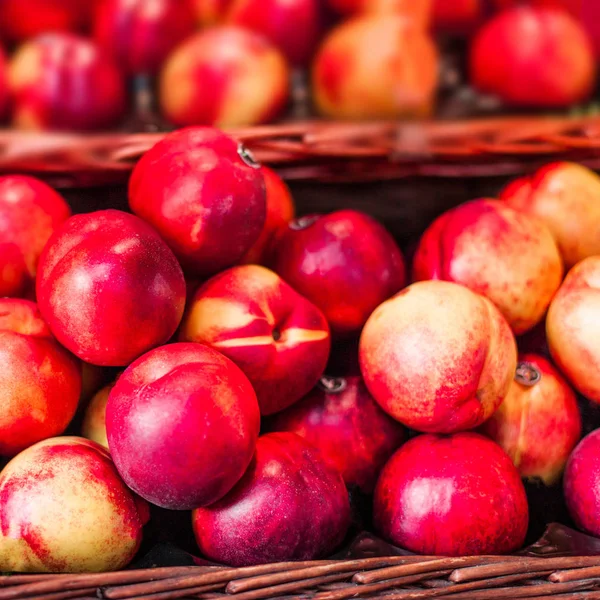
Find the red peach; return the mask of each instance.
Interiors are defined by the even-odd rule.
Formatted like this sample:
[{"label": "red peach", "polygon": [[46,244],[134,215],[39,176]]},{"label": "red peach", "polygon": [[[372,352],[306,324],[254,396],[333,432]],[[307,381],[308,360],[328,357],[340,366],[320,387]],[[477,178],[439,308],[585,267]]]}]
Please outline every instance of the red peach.
[{"label": "red peach", "polygon": [[450,436],[422,435],[408,442],[395,454],[384,468],[376,487],[374,498],[374,522],[377,529],[388,541],[419,554],[451,556],[507,554],[518,549],[524,542],[528,525],[528,505],[524,487],[517,471],[510,459],[499,446],[484,437],[474,433],[461,433]]},{"label": "red peach", "polygon": [[539,219],[519,212],[496,200],[481,199],[465,203],[441,215],[424,233],[414,258],[413,273],[415,280],[440,279],[459,283],[489,298],[500,310],[516,333],[521,334],[532,328],[543,319],[551,299],[559,287],[563,276],[563,265],[559,251],[550,231]]},{"label": "red peach", "polygon": [[194,31],[193,14],[187,0],[104,0],[98,4],[94,22],[94,38],[107,53],[112,53],[122,67],[130,73],[152,75],[156,74],[171,51]]},{"label": "red peach", "polygon": [[37,282],[37,294],[40,310],[56,338],[67,348],[83,360],[99,366],[125,366],[146,351],[169,340],[177,328],[183,315],[185,299],[185,283],[182,271],[173,254],[155,231],[135,216],[116,210],[106,210],[71,217],[50,239],[40,259]]},{"label": "red peach", "polygon": [[470,51],[470,70],[472,83],[482,91],[499,97],[507,104],[542,107],[565,107],[587,99],[593,92],[595,81],[596,67],[593,49],[589,37],[581,25],[566,12],[550,8],[519,6],[500,13],[483,26],[476,36]]},{"label": "red peach", "polygon": [[434,433],[450,433],[477,427],[494,413],[508,392],[517,365],[517,351],[514,337],[506,321],[490,301],[462,286],[442,281],[430,281],[413,284],[377,308],[366,323],[360,339],[359,356],[362,374],[369,391],[384,410],[393,417],[413,429]]},{"label": "red peach", "polygon": [[238,262],[258,239],[265,224],[266,214],[266,194],[264,180],[259,166],[242,146],[218,130],[207,128],[189,128],[170,134],[146,153],[134,170],[129,183],[129,203],[132,211],[150,223],[171,247],[188,273],[201,278],[211,275]]},{"label": "red peach", "polygon": [[89,130],[113,127],[125,113],[126,97],[124,80],[116,64],[98,48],[94,42],[71,34],[47,34],[34,39],[21,46],[12,58],[9,68],[9,81],[14,100],[13,121],[16,126],[27,129]]},{"label": "red peach", "polygon": [[233,0],[191,0],[199,23],[204,27],[212,26],[223,22],[227,11]]},{"label": "red peach", "polygon": [[357,486],[366,494],[372,493],[377,478],[383,466],[405,439],[405,431],[403,427],[384,413],[369,393],[360,377],[343,378],[323,377],[318,385],[298,403],[276,416],[271,423],[273,431],[286,431],[298,434],[317,448],[328,463],[340,472],[347,486]]},{"label": "red peach", "polygon": [[434,29],[439,32],[446,33],[452,33],[467,34],[472,32],[483,21],[484,15],[484,5],[485,0],[453,0],[449,3],[448,0],[433,0],[433,12],[432,17]]},{"label": "red peach", "polygon": [[570,457],[565,470],[564,481],[564,493],[569,512],[577,527],[596,537],[600,537],[600,428],[585,437],[577,446]]},{"label": "red peach", "polygon": [[219,127],[230,127],[259,124],[274,120],[282,111],[287,103],[289,91],[289,69],[283,56],[268,40],[257,33],[235,26],[225,26],[208,29],[193,36],[179,46],[168,59],[162,71],[159,84],[159,99],[165,117],[177,126],[200,125],[213,125]]},{"label": "red peach", "polygon": [[327,36],[316,56],[312,74],[314,100],[317,108],[322,114],[333,118],[354,119],[396,118],[406,116],[424,116],[431,113],[433,106],[438,74],[438,55],[433,41],[424,30],[402,15],[375,14],[358,16],[335,27]]},{"label": "red peach", "polygon": [[82,436],[108,449],[108,443],[106,431],[106,408],[109,396],[114,386],[114,382],[103,388],[94,395],[86,410],[82,427]]},{"label": "red peach", "polygon": [[322,10],[319,0],[234,0],[230,4],[225,17],[225,22],[252,30],[263,35],[271,41],[276,47],[280,49],[292,65],[304,66],[310,62],[318,43],[323,25]]},{"label": "red peach", "polygon": [[547,339],[552,357],[557,365],[579,392],[591,400],[600,403],[600,373],[597,367],[600,361],[600,256],[593,256],[582,261],[571,269],[553,300],[548,311],[546,322]]},{"label": "red peach", "polygon": [[56,343],[34,303],[26,300],[10,299],[0,299],[0,387],[0,455],[13,456],[39,441],[63,433],[76,412],[81,389],[81,368],[77,361]]},{"label": "red peach", "polygon": [[40,256],[50,236],[71,214],[70,208],[64,199],[50,187],[41,181],[32,177],[14,175],[0,177],[0,235],[2,239],[0,257],[0,296],[17,296],[28,293],[33,286]]},{"label": "red peach", "polygon": [[8,76],[8,71],[7,64],[4,52],[0,46],[0,121],[2,121],[8,114],[10,100]]},{"label": "red peach", "polygon": [[370,13],[400,14],[414,20],[422,29],[427,29],[430,23],[431,15],[432,0],[328,0],[328,2],[334,10],[344,15],[352,15]]},{"label": "red peach", "polygon": [[295,217],[295,205],[290,190],[282,179],[273,170],[263,166],[261,170],[264,179],[266,191],[266,221],[258,239],[244,256],[241,262],[245,264],[261,264],[267,260],[269,248],[274,239],[277,231],[289,223]]},{"label": "red peach", "polygon": [[48,32],[80,31],[90,20],[90,2],[78,0],[1,0],[0,5],[0,36],[13,42],[20,42]]},{"label": "red peach", "polygon": [[254,459],[244,476],[227,496],[214,505],[193,511],[193,525],[196,538],[202,554],[212,560],[235,566],[241,566],[292,560],[307,560],[325,556],[342,542],[350,523],[350,509],[348,495],[340,474],[328,465],[317,450],[297,435],[290,433],[272,433],[259,438]]},{"label": "red peach", "polygon": [[405,269],[403,257],[393,238],[381,224],[366,214],[352,210],[343,210],[326,215],[310,215],[297,219],[281,230],[273,247],[270,261],[275,271],[288,283],[300,293],[316,304],[324,313],[334,334],[347,335],[358,333],[374,309],[385,300],[400,290],[405,284]]},{"label": "red peach", "polygon": [[77,437],[65,437],[46,440],[26,450],[13,459],[0,474],[0,570],[5,571],[34,572],[94,572],[118,570],[126,566],[134,556],[141,542],[143,526],[149,517],[147,505],[133,495],[120,478],[107,452],[97,444]]},{"label": "red peach", "polygon": [[180,330],[179,340],[206,344],[221,352],[239,366],[254,386],[262,414],[268,415],[286,408],[304,396],[318,381],[326,367],[330,349],[330,334],[326,319],[319,309],[295,291],[273,272],[256,264],[232,268],[210,279],[196,293]]},{"label": "red peach", "polygon": [[482,427],[482,432],[500,445],[507,453],[523,478],[540,478],[547,486],[556,483],[561,476],[568,458],[581,436],[581,418],[575,394],[566,382],[548,360],[533,353],[520,356],[516,377],[500,407]]},{"label": "red peach", "polygon": [[501,193],[500,198],[515,210],[537,216],[547,225],[554,237],[567,267],[570,267],[589,256],[600,254],[600,176],[583,166],[573,163],[561,162],[550,164],[536,172],[532,177],[527,177],[514,181]]},{"label": "red peach", "polygon": [[192,509],[210,504],[222,498],[241,478],[252,459],[260,426],[260,415],[255,393],[248,379],[234,363],[218,352],[202,344],[171,344],[151,351],[132,364],[118,379],[110,394],[106,410],[106,426],[109,448],[117,469],[127,484],[143,498],[161,507],[176,510]]}]

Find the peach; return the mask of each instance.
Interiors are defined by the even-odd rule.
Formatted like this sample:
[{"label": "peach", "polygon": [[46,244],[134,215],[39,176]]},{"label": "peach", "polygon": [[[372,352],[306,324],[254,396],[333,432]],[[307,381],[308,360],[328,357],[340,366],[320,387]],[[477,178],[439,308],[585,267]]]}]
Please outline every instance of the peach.
[{"label": "peach", "polygon": [[377,484],[374,497],[374,521],[376,529],[390,542],[416,553],[430,555],[455,556],[507,554],[520,548],[524,542],[528,526],[528,505],[525,490],[518,472],[505,452],[489,439],[474,433],[459,433],[451,436],[423,435],[411,440],[398,450],[384,468]]},{"label": "peach", "polygon": [[438,76],[438,55],[433,41],[423,29],[401,15],[376,14],[358,16],[335,27],[326,37],[315,58],[312,75],[314,101],[319,112],[328,117],[343,119],[362,119],[395,118],[409,116],[426,116],[432,112]]},{"label": "peach", "polygon": [[37,294],[40,310],[56,338],[68,349],[83,360],[99,366],[125,366],[146,351],[169,340],[177,328],[183,315],[185,299],[185,283],[182,271],[174,255],[155,231],[139,218],[117,210],[106,210],[72,217],[51,237],[40,259],[37,283]]},{"label": "peach", "polygon": [[300,67],[307,65],[311,60],[319,40],[323,25],[322,11],[319,0],[234,0],[230,4],[225,16],[225,22],[255,31],[269,39],[275,46],[281,50],[291,64]]},{"label": "peach", "polygon": [[286,431],[298,434],[318,449],[329,464],[340,472],[347,486],[357,487],[366,494],[372,493],[377,478],[383,466],[405,439],[406,433],[403,427],[387,415],[372,398],[359,376],[340,378],[325,376],[311,392],[295,405],[275,416],[270,427],[275,431]]},{"label": "peach", "polygon": [[550,164],[536,172],[533,176],[516,180],[507,186],[499,197],[517,211],[533,215],[542,220],[553,234],[565,263],[568,268],[587,257],[600,254],[600,177],[588,168],[574,163],[561,162]]},{"label": "peach", "polygon": [[283,180],[272,170],[264,166],[260,169],[264,179],[266,191],[266,220],[259,238],[247,252],[242,259],[242,264],[261,264],[268,260],[268,252],[278,230],[288,224],[295,217],[295,205],[290,190]]},{"label": "peach", "polygon": [[200,24],[205,27],[211,26],[222,23],[229,7],[232,3],[233,0],[192,0],[192,4],[194,8],[197,18]]},{"label": "peach", "polygon": [[422,29],[427,29],[430,23],[431,16],[432,0],[328,0],[328,2],[334,10],[343,15],[352,15],[370,13],[400,14],[414,20]]},{"label": "peach", "polygon": [[560,479],[568,458],[581,436],[581,418],[575,394],[567,383],[547,359],[533,354],[520,355],[515,379],[500,407],[482,427],[482,432],[500,445],[507,453],[517,468],[522,478],[537,478],[547,485],[552,485]]},{"label": "peach", "polygon": [[259,238],[266,221],[266,190],[260,167],[243,146],[219,131],[211,128],[189,128],[170,134],[145,154],[134,170],[129,183],[129,203],[132,211],[150,223],[170,245],[188,274],[201,279],[231,266],[240,260]]},{"label": "peach", "polygon": [[569,512],[577,527],[596,537],[600,537],[600,430],[597,429],[586,436],[577,446],[570,457],[566,467],[564,478],[564,493]]},{"label": "peach", "polygon": [[209,125],[220,127],[246,126],[269,122],[279,116],[287,103],[289,92],[289,69],[285,59],[278,49],[258,33],[235,26],[224,25],[206,30],[193,36],[179,45],[166,62],[160,77],[159,88],[159,99],[164,116],[176,126]]},{"label": "peach", "polygon": [[318,382],[326,367],[330,349],[330,334],[326,319],[319,309],[295,291],[272,271],[257,265],[246,265],[232,268],[212,278],[199,288],[190,304],[179,335],[181,341],[202,343],[211,346],[235,362],[247,376],[255,389],[262,414],[267,415],[280,411],[300,399]]},{"label": "peach", "polygon": [[440,279],[459,283],[489,298],[501,311],[517,335],[524,333],[542,320],[553,296],[559,287],[563,276],[563,265],[559,251],[550,231],[539,219],[519,212],[496,200],[482,199],[462,204],[438,217],[423,234],[413,261],[413,273],[415,280]]},{"label": "peach", "polygon": [[43,441],[27,449],[12,460],[0,474],[0,570],[23,572],[96,572],[117,570],[126,566],[134,556],[141,542],[143,526],[149,517],[148,506],[133,495],[120,478],[107,452],[97,444],[77,437],[62,437]]},{"label": "peach", "polygon": [[[500,13],[489,21],[478,31],[470,50],[470,72],[472,82],[480,91],[494,95],[511,105],[542,107],[565,107],[585,100],[591,96],[595,83],[596,67],[593,46],[584,28],[570,15],[564,11],[542,7],[516,6]],[[527,38],[527,45],[521,42]]]},{"label": "peach", "polygon": [[122,67],[130,73],[152,75],[156,74],[171,51],[194,31],[193,16],[190,4],[185,0],[104,0],[98,3],[94,21],[94,38],[107,53],[112,53]]},{"label": "peach", "polygon": [[14,99],[13,122],[17,127],[34,130],[91,130],[113,127],[123,116],[126,109],[126,96],[124,80],[116,64],[92,41],[70,34],[47,34],[34,39],[21,46],[12,58],[9,68],[9,82]]},{"label": "peach", "polygon": [[39,441],[63,433],[76,412],[81,389],[81,367],[75,359],[57,344],[34,303],[26,300],[12,299],[0,299],[0,387],[0,403],[2,410],[0,417],[0,455],[13,456]]},{"label": "peach", "polygon": [[106,408],[108,401],[109,395],[115,385],[112,383],[103,388],[94,395],[86,410],[82,427],[82,436],[108,449],[108,443],[106,429]]},{"label": "peach", "polygon": [[600,403],[600,373],[597,368],[600,361],[600,256],[594,256],[583,260],[571,269],[549,308],[546,323],[547,340],[553,360],[578,391],[591,400]]},{"label": "peach", "polygon": [[9,108],[10,100],[8,77],[8,71],[6,59],[4,52],[0,46],[0,121],[7,117]]},{"label": "peach", "polygon": [[361,371],[367,387],[380,406],[395,419],[416,430],[433,433],[450,433],[477,427],[493,414],[509,391],[517,363],[517,351],[514,337],[504,318],[489,300],[457,284],[440,281],[427,281],[413,284],[377,308],[365,325],[360,340],[359,355]]},{"label": "peach", "polygon": [[40,256],[50,236],[71,214],[69,206],[61,196],[45,183],[32,177],[13,175],[0,177],[0,244],[0,296],[19,296],[30,293],[33,287]]},{"label": "peach", "polygon": [[306,560],[326,556],[342,542],[350,522],[350,506],[347,492],[340,474],[326,463],[317,450],[294,433],[271,433],[263,436],[258,440],[255,457],[244,476],[228,495],[214,505],[193,511],[193,525],[196,538],[202,554],[212,560],[235,566],[241,566],[292,560]]},{"label": "peach", "polygon": [[310,215],[294,220],[279,232],[268,262],[281,277],[301,294],[316,304],[324,313],[334,334],[342,336],[357,334],[376,307],[403,287],[405,282],[405,268],[402,254],[389,232],[376,220],[362,212],[351,210],[343,210],[326,215]]},{"label": "peach", "polygon": [[225,495],[241,478],[252,459],[260,426],[260,415],[255,393],[248,379],[234,363],[218,352],[204,345],[180,343],[166,346],[152,350],[130,365],[118,379],[109,396],[106,412],[106,426],[109,449],[119,473],[130,487],[143,498],[161,507],[176,510],[187,510],[214,503]]},{"label": "peach", "polygon": [[83,2],[78,0],[3,0],[0,3],[0,36],[13,42],[20,42],[39,35],[50,32],[80,31],[90,20],[90,2]]}]

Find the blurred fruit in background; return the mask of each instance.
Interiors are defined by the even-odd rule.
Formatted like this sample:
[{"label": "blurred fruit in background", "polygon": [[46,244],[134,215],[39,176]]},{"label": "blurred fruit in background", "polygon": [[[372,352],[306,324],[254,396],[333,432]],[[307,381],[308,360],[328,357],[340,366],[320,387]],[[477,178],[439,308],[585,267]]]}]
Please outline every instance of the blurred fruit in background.
[{"label": "blurred fruit in background", "polygon": [[326,38],[316,56],[312,77],[316,107],[322,114],[334,118],[348,119],[393,118],[404,116],[424,116],[432,113],[438,74],[438,55],[432,39],[420,28],[406,18],[398,15],[367,15],[356,17],[343,23],[332,30]]},{"label": "blurred fruit in background", "polygon": [[567,13],[556,9],[518,6],[500,13],[483,26],[476,36],[470,51],[470,71],[473,85],[481,91],[497,96],[507,104],[537,107],[565,107],[588,99],[594,88],[596,69],[593,49],[590,38],[580,23]]},{"label": "blurred fruit in background", "polygon": [[8,114],[10,98],[9,93],[8,73],[6,57],[2,48],[0,46],[0,122],[6,118]]},{"label": "blurred fruit in background", "polygon": [[194,8],[197,19],[201,26],[210,26],[222,22],[227,10],[232,3],[232,0],[191,0]]},{"label": "blurred fruit in background", "polygon": [[124,79],[116,64],[92,41],[70,34],[46,34],[26,43],[17,50],[9,66],[9,80],[14,99],[13,123],[24,129],[92,130],[113,127],[123,116],[126,109],[126,96]]},{"label": "blurred fruit in background", "polygon": [[431,17],[432,7],[432,0],[328,0],[329,5],[338,13],[345,16],[368,13],[395,13],[408,17],[425,29],[429,26]]},{"label": "blurred fruit in background", "polygon": [[473,32],[484,19],[484,0],[433,0],[433,9],[432,20],[434,29],[440,33],[461,34],[468,34]]},{"label": "blurred fruit in background", "polygon": [[94,36],[99,45],[108,53],[112,53],[121,67],[133,74],[153,75],[157,73],[167,56],[176,46],[193,32],[195,28],[193,13],[187,0],[99,0],[97,7],[93,26]]},{"label": "blurred fruit in background", "polygon": [[289,87],[289,69],[284,57],[268,40],[256,33],[235,26],[224,26],[207,30],[194,35],[177,48],[167,61],[160,77],[160,103],[165,117],[178,126],[205,124],[225,127],[251,125],[272,121],[281,113],[288,99]]},{"label": "blurred fruit in background", "polygon": [[41,34],[49,32],[74,32],[83,30],[89,23],[93,4],[90,0],[0,0],[0,37],[12,42],[21,42]]}]

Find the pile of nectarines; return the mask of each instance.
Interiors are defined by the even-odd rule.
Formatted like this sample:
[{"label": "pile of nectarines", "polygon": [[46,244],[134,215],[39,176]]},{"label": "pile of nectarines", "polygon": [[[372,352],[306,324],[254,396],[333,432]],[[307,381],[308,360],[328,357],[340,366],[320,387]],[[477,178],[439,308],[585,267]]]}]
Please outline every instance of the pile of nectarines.
[{"label": "pile of nectarines", "polygon": [[[428,555],[502,554],[520,549],[528,532],[529,506],[523,479],[554,487],[564,478],[565,499],[574,523],[586,532],[600,537],[599,431],[582,440],[581,402],[600,402],[600,177],[577,164],[557,163],[509,184],[496,198],[470,200],[438,216],[422,235],[409,270],[395,238],[375,218],[355,210],[297,216],[288,186],[234,139],[214,128],[187,128],[168,135],[142,157],[129,180],[129,212],[110,209],[73,216],[59,193],[35,178],[16,176],[0,177],[0,456],[9,461],[0,473],[0,571],[108,571],[126,566],[138,552],[146,523],[164,511],[191,511],[187,524],[204,559],[234,566],[325,557],[338,549],[354,527],[349,492],[372,497],[371,520],[377,534],[403,549]],[[355,347],[356,366],[342,373],[331,371],[331,354],[341,348]],[[546,328],[539,352],[531,352],[531,335]]]},{"label": "pile of nectarines", "polygon": [[[83,131],[114,128],[124,123],[128,128],[206,125],[220,127],[252,126],[292,116],[320,115],[339,120],[418,118],[434,115],[440,98],[446,98],[449,90],[462,92],[470,85],[485,101],[481,105],[500,107],[568,108],[589,100],[596,84],[596,62],[600,54],[600,10],[595,0],[15,0],[0,1],[0,120],[10,117],[13,126],[22,128]],[[458,47],[462,60],[453,59]]]}]

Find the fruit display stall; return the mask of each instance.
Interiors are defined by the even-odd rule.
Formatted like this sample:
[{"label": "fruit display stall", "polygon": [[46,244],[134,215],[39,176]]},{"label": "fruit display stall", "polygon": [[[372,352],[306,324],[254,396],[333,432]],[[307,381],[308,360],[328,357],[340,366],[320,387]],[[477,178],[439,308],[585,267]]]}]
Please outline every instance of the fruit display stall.
[{"label": "fruit display stall", "polygon": [[341,599],[360,597],[411,600],[442,596],[472,600],[525,598],[600,599],[600,312],[596,291],[600,285],[600,119],[597,106],[600,7],[592,0],[37,0],[0,0],[0,201],[0,599]]}]

